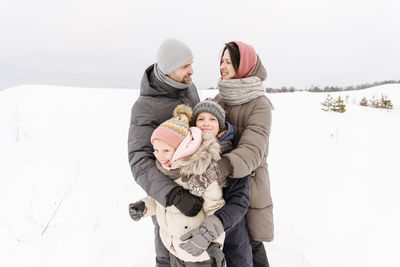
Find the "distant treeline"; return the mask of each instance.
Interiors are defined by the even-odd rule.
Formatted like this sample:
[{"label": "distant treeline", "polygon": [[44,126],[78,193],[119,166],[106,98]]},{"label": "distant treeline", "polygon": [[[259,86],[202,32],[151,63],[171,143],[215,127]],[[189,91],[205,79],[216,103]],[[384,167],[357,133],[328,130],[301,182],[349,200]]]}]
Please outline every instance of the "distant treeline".
[{"label": "distant treeline", "polygon": [[376,86],[385,84],[389,84],[400,83],[400,80],[389,80],[385,81],[371,83],[367,83],[359,85],[353,86],[342,87],[334,86],[325,86],[324,88],[316,86],[311,86],[310,88],[306,89],[298,89],[292,86],[290,87],[285,87],[285,86],[279,89],[271,88],[266,88],[266,92],[271,93],[282,93],[299,91],[320,92],[331,92],[344,91],[348,91],[364,89]]}]

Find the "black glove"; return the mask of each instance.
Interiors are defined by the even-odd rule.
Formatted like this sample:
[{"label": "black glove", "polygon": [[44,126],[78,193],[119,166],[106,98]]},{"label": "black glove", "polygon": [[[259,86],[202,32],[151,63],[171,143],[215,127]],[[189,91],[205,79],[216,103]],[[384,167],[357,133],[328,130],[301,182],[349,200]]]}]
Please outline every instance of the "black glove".
[{"label": "black glove", "polygon": [[129,213],[131,217],[134,221],[139,221],[144,215],[145,207],[145,203],[142,201],[137,201],[137,202],[129,204]]},{"label": "black glove", "polygon": [[192,194],[187,190],[180,186],[176,186],[178,187],[173,188],[167,197],[167,206],[169,206],[173,205],[186,216],[192,217],[196,216],[201,209],[204,201],[201,197],[196,196]]},{"label": "black glove", "polygon": [[225,267],[226,265],[224,254],[219,246],[215,243],[211,243],[209,247],[208,247],[206,251],[213,262],[213,266],[220,267]]}]

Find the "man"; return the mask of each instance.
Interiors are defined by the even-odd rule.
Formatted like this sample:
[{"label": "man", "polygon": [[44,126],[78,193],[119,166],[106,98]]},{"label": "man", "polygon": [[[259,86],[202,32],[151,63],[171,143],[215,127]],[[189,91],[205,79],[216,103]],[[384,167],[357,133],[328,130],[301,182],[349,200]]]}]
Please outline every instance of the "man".
[{"label": "man", "polygon": [[[128,141],[129,161],[132,173],[136,181],[145,191],[149,195],[159,202],[163,206],[175,205],[185,216],[195,216],[202,207],[203,200],[191,194],[159,171],[156,167],[150,137],[154,129],[172,116],[173,109],[179,104],[185,103],[193,107],[200,101],[197,90],[191,79],[193,58],[190,48],[181,41],[174,39],[167,39],[161,45],[157,54],[156,63],[146,69],[141,82],[140,95],[132,107]],[[156,266],[161,267],[170,266],[168,250],[162,245],[159,235],[159,228],[154,217],[155,231]],[[130,209],[131,216],[134,211]]]}]

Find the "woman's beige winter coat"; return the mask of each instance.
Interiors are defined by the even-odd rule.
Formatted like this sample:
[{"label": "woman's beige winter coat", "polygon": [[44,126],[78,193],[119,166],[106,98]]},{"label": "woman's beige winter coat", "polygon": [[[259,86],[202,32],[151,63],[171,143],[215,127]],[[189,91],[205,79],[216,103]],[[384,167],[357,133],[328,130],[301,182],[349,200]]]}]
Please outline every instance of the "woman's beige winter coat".
[{"label": "woman's beige winter coat", "polygon": [[[179,244],[183,243],[179,238],[184,234],[198,227],[203,221],[205,217],[213,214],[225,204],[222,193],[222,189],[217,180],[208,185],[202,194],[204,201],[202,209],[195,217],[188,217],[184,215],[174,206],[170,206],[166,208],[149,196],[141,200],[145,202],[146,207],[145,216],[149,216],[156,215],[160,230],[160,237],[165,247],[174,255],[180,259],[187,262],[198,262],[205,261],[210,259],[206,251],[199,256],[195,257],[179,247]],[[212,162],[214,162],[220,158],[219,145],[215,137],[207,135],[203,135],[203,141],[198,151],[189,157],[176,161],[173,167],[179,167],[182,173],[189,175],[194,174],[200,175],[206,171]],[[188,182],[183,182],[181,176],[180,178],[173,180],[179,185],[189,190]],[[222,246],[225,236],[224,232],[214,241]]]},{"label": "woman's beige winter coat", "polygon": [[234,144],[235,150],[222,156],[228,158],[232,168],[232,178],[243,178],[251,173],[250,186],[250,205],[246,217],[249,233],[253,240],[262,241],[272,241],[274,236],[273,211],[273,206],[270,189],[269,175],[267,165],[267,158],[271,125],[271,113],[272,105],[266,96],[260,96],[244,104],[231,106],[226,104],[217,96],[216,98],[226,112],[226,120],[230,122],[233,126],[235,135]]}]

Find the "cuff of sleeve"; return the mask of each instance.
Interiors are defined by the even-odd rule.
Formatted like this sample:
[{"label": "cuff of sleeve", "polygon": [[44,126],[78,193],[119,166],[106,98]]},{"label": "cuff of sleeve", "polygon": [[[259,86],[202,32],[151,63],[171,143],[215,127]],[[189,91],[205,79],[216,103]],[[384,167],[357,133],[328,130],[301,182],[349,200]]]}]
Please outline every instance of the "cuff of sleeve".
[{"label": "cuff of sleeve", "polygon": [[229,224],[228,226],[227,223],[225,221],[225,216],[222,214],[218,213],[219,210],[213,214],[217,217],[218,217],[218,218],[221,222],[223,226],[225,232],[229,230],[230,228]]},{"label": "cuff of sleeve", "polygon": [[229,159],[222,157],[221,159],[217,161],[217,162],[221,176],[226,177],[231,176],[233,171],[233,168],[230,163]]},{"label": "cuff of sleeve", "polygon": [[168,207],[172,205],[176,205],[182,198],[183,193],[181,189],[183,187],[179,186],[175,186],[166,197],[166,207]]}]

